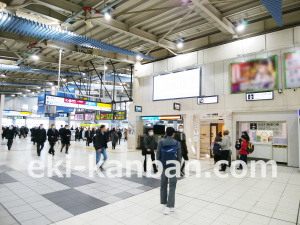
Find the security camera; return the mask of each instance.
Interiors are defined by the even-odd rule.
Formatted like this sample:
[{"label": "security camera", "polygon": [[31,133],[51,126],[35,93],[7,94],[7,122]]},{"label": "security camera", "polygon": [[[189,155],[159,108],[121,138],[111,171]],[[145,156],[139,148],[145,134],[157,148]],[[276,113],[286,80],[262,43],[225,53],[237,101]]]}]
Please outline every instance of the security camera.
[{"label": "security camera", "polygon": [[282,89],[278,89],[278,93],[282,94],[281,93],[284,91]]}]

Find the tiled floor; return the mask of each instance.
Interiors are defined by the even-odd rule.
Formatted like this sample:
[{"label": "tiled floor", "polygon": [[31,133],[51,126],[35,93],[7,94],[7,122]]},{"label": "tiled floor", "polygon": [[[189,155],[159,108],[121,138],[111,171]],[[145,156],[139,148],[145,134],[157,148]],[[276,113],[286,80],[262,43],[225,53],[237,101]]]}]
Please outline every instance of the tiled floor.
[{"label": "tiled floor", "polygon": [[[27,172],[28,164],[34,160],[48,164],[47,152],[48,146],[47,144],[40,158],[36,156],[35,146],[31,144],[29,139],[16,139],[11,151],[7,151],[5,145],[0,146],[0,225],[21,224],[39,225],[48,224],[71,225],[91,224],[140,224],[178,224],[247,225],[259,224],[278,225],[295,225],[299,211],[300,189],[300,173],[298,168],[278,166],[278,178],[272,178],[269,166],[266,179],[259,176],[252,178],[249,173],[243,178],[238,179],[230,175],[226,178],[220,178],[213,174],[213,165],[211,160],[201,160],[202,171],[187,178],[178,180],[176,195],[176,214],[166,216],[162,213],[165,208],[159,203],[160,179],[154,178],[138,177],[134,167],[131,171],[133,176],[129,177],[109,178],[96,176],[90,177],[87,169],[75,169],[75,166],[84,166],[88,168],[89,155],[94,153],[92,147],[86,147],[84,142],[78,143],[72,142],[69,154],[71,158],[72,171],[71,178],[66,177],[66,172],[63,172],[63,177],[56,176],[39,178],[32,178]],[[123,169],[121,173],[125,174],[126,160],[143,160],[140,151],[126,150],[126,146],[124,143],[115,150],[108,149],[108,159],[121,161]],[[65,154],[57,151],[51,161],[53,165],[62,161],[59,171],[66,171],[66,161]],[[107,164],[106,168],[113,168]],[[261,173],[258,168],[256,174]],[[48,170],[47,165],[44,172]]]}]

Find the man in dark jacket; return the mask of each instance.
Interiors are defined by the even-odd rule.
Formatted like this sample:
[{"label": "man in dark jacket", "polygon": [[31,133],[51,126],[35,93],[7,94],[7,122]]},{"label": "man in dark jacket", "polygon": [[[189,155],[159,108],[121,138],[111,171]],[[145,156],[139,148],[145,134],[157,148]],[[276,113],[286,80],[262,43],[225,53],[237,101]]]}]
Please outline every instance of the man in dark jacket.
[{"label": "man in dark jacket", "polygon": [[59,133],[57,129],[55,129],[55,125],[53,124],[52,123],[51,128],[48,129],[47,134],[50,147],[49,151],[47,152],[50,154],[54,155],[55,151],[54,148],[55,143],[58,141]]},{"label": "man in dark jacket", "polygon": [[88,127],[88,129],[85,133],[86,142],[86,146],[90,146],[89,145],[92,141],[93,135],[91,129],[90,131],[90,127]]},{"label": "man in dark jacket", "polygon": [[65,127],[62,133],[61,141],[62,145],[61,150],[61,153],[63,149],[66,145],[66,152],[64,153],[68,154],[68,149],[70,144],[70,140],[71,132],[69,129],[68,125],[65,125]]},{"label": "man in dark jacket", "polygon": [[182,157],[184,160],[181,167],[181,176],[184,176],[185,172],[184,170],[185,168],[185,161],[187,161],[189,160],[188,155],[188,151],[186,143],[186,136],[184,132],[184,128],[183,125],[179,125],[178,130],[179,131],[175,133],[174,139],[181,143],[181,147]]},{"label": "man in dark jacket", "polygon": [[62,141],[62,134],[65,128],[64,128],[62,124],[61,127],[59,130],[59,136]]},{"label": "man in dark jacket", "polygon": [[44,143],[46,142],[47,138],[46,131],[43,126],[43,124],[40,124],[40,125],[39,129],[36,130],[36,134],[37,150],[37,155],[40,156],[40,152],[42,151],[44,147]]},{"label": "man in dark jacket", "polygon": [[103,166],[107,159],[107,154],[106,152],[108,140],[107,136],[106,131],[105,125],[101,125],[100,130],[100,132],[97,132],[93,139],[94,146],[96,151],[96,163],[98,167],[101,158],[101,154],[103,154],[104,160],[102,164],[101,164],[99,168],[102,172],[104,170],[103,167]]},{"label": "man in dark jacket", "polygon": [[36,142],[36,135],[38,128],[38,126],[34,127],[31,129],[31,140],[33,143],[34,146]]},{"label": "man in dark jacket", "polygon": [[[147,133],[144,138],[144,148],[142,153],[145,157],[144,162],[144,172],[148,171],[147,170],[147,155],[150,154],[151,154],[151,158],[152,162],[155,161],[155,155],[154,150],[156,149],[157,145],[156,141],[155,140],[153,135],[154,135],[153,129],[149,129]],[[156,173],[158,172],[157,167],[155,163],[152,163],[154,171],[154,173]]]},{"label": "man in dark jacket", "polygon": [[13,127],[14,126],[10,126],[8,130],[5,132],[5,136],[8,141],[7,142],[8,150],[12,150],[11,149],[13,143],[13,140],[15,135],[15,131]]},{"label": "man in dark jacket", "polygon": [[[165,146],[177,146],[176,152],[177,153],[172,156],[176,157],[176,162],[177,160],[180,166],[182,156],[181,153],[181,144],[177,142],[174,138],[175,132],[174,128],[170,127],[169,126],[166,130],[167,137],[159,142],[157,150],[157,158],[161,163],[162,161],[163,170],[161,176],[161,185],[160,194],[161,204],[166,204],[166,208],[165,208],[164,212],[166,215],[175,213],[175,196],[177,180],[177,169],[175,163],[174,166],[170,165],[171,169],[168,173],[173,176],[169,176],[166,172],[168,169],[166,162],[167,163],[164,159],[166,155]],[[168,190],[168,185],[169,187],[169,193]]]},{"label": "man in dark jacket", "polygon": [[122,137],[122,133],[120,129],[119,129],[117,133],[118,133],[119,139],[119,144],[120,146],[120,142]]}]

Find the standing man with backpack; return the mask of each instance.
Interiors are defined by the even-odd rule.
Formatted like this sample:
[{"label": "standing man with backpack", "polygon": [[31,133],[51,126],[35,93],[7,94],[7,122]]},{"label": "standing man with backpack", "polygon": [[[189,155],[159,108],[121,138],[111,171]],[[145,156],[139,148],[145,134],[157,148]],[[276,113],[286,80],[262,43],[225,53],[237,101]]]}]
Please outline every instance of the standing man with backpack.
[{"label": "standing man with backpack", "polygon": [[[179,142],[174,139],[175,131],[173,127],[168,127],[166,131],[167,136],[164,140],[160,141],[157,150],[157,159],[162,162],[163,169],[161,177],[161,188],[160,192],[161,200],[161,204],[166,204],[166,207],[163,213],[167,215],[170,214],[174,214],[175,212],[174,205],[175,207],[175,193],[177,181],[177,172],[180,172],[180,166],[177,168],[175,164],[171,164],[167,161],[174,160],[178,161],[180,165],[182,155],[181,150],[181,146]],[[167,176],[166,172],[168,170],[171,176]],[[168,182],[169,184],[169,194],[168,191]],[[171,171],[169,168],[172,168]]]}]

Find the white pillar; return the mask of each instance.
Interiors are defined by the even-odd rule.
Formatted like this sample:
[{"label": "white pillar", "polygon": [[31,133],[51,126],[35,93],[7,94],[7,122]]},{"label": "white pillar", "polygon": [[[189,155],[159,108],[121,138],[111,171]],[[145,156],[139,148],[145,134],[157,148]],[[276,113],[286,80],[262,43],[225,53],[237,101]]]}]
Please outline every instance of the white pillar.
[{"label": "white pillar", "polygon": [[[13,97],[13,110],[18,110],[17,105],[17,98],[15,97]],[[22,108],[22,106],[19,107]]]},{"label": "white pillar", "polygon": [[0,130],[1,128],[0,133],[0,147],[1,149],[2,135],[2,125],[3,113],[4,107],[5,95],[0,95]]}]

